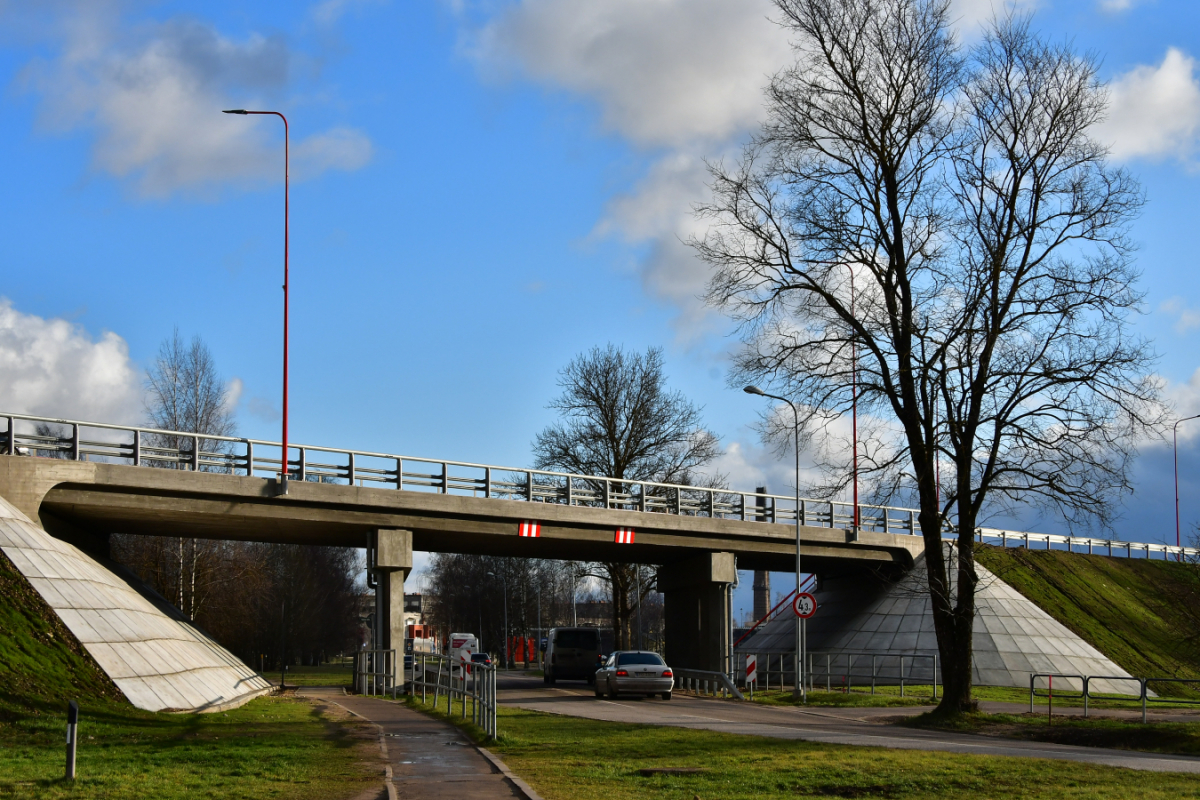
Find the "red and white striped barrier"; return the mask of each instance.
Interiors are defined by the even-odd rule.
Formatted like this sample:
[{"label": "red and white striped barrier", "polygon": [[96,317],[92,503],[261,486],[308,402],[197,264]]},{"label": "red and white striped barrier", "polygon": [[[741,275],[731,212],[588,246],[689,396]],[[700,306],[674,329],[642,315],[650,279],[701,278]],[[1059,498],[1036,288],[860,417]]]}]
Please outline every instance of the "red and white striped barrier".
[{"label": "red and white striped barrier", "polygon": [[526,538],[539,538],[541,529],[540,522],[536,521],[524,520],[519,524],[519,536]]},{"label": "red and white striped barrier", "polygon": [[615,532],[615,543],[620,544],[630,544],[634,543],[635,530],[631,528],[617,528]]}]

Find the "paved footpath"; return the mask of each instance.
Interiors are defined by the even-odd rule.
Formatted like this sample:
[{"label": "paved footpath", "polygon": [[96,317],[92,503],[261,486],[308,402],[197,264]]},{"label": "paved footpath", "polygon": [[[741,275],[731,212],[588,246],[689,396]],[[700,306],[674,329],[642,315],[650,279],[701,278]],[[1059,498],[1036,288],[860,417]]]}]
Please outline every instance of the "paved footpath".
[{"label": "paved footpath", "polygon": [[670,702],[654,699],[597,700],[591,688],[582,684],[563,684],[546,688],[539,678],[502,675],[499,680],[499,699],[502,704],[540,711],[599,720],[662,725],[828,743],[1006,756],[1057,759],[1143,770],[1200,774],[1200,758],[1025,741],[986,736],[895,727],[880,723],[881,718],[922,711],[896,708],[806,709],[763,705],[675,695]]},{"label": "paved footpath", "polygon": [[459,732],[456,727],[393,702],[366,697],[348,696],[340,688],[314,687],[301,690],[300,694],[338,705],[379,727],[381,731],[388,776],[385,783],[388,798],[410,798],[424,800],[485,800],[521,798],[528,796],[501,771],[502,765],[494,756],[490,759]]}]

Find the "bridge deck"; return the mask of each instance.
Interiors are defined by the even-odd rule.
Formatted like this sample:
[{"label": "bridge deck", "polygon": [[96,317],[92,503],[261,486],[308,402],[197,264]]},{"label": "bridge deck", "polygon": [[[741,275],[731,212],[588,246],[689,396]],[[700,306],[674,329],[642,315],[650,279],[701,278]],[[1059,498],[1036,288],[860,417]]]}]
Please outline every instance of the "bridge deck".
[{"label": "bridge deck", "polygon": [[[364,546],[368,532],[387,527],[412,530],[415,550],[637,563],[671,563],[701,552],[734,552],[740,568],[786,571],[794,568],[795,526],[706,517],[609,509],[309,482],[291,482],[287,496],[276,496],[276,481],[257,477],[0,455],[0,494],[54,531],[55,526],[97,532],[336,545]],[[908,568],[923,544],[919,536],[860,532],[857,542],[847,529],[802,527],[802,556],[814,570],[867,566]],[[518,534],[522,521],[540,522],[539,538],[522,538]],[[617,544],[616,528],[634,529],[634,543]]]}]

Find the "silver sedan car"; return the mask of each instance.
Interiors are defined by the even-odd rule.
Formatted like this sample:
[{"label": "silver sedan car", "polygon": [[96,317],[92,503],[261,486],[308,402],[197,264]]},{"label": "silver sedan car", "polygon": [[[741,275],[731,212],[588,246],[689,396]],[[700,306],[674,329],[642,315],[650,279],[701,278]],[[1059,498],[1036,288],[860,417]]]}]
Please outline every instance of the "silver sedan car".
[{"label": "silver sedan car", "polygon": [[606,695],[615,698],[623,694],[661,695],[664,700],[670,700],[673,687],[673,672],[658,654],[650,651],[618,651],[610,655],[596,673],[595,696],[599,698]]}]

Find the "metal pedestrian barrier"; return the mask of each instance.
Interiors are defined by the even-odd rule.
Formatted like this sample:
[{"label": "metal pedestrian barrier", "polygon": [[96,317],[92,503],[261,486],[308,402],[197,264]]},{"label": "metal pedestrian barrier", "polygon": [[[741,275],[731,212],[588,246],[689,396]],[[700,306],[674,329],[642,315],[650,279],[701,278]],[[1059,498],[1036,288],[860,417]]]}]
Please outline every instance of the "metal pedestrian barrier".
[{"label": "metal pedestrian barrier", "polygon": [[[900,686],[900,697],[905,697],[909,687],[913,685],[932,686],[932,696],[935,701],[939,696],[940,672],[937,654],[890,654],[839,651],[835,653],[807,653],[807,668],[805,672],[805,682],[809,691],[814,691],[823,683],[826,691],[852,691],[857,687],[875,694],[878,686]],[[767,691],[772,688],[787,689],[794,685],[794,655],[787,653],[758,655],[758,675]]]},{"label": "metal pedestrian barrier", "polygon": [[728,675],[720,672],[673,668],[677,687],[685,691],[716,696],[732,696],[739,700],[745,700],[744,696]]},{"label": "metal pedestrian barrier", "polygon": [[[1143,723],[1147,722],[1148,706],[1153,703],[1163,703],[1187,705],[1200,705],[1200,700],[1152,695],[1147,684],[1185,684],[1200,685],[1200,679],[1096,675],[1087,676],[1072,674],[1048,673],[1030,673],[1030,714],[1034,713],[1035,697],[1047,698],[1052,713],[1054,696],[1070,700],[1083,699],[1084,717],[1088,717],[1090,700],[1127,700],[1140,703]],[[1137,686],[1137,693],[1125,696],[1112,697],[1112,693],[1092,693],[1092,681],[1133,684]],[[1079,681],[1082,687],[1078,689],[1068,686],[1055,690],[1052,683],[1054,679]],[[1044,686],[1037,687],[1038,679],[1044,679]]]},{"label": "metal pedestrian barrier", "polygon": [[455,661],[446,655],[419,651],[413,655],[413,676],[407,690],[415,696],[419,691],[423,703],[428,703],[428,695],[432,692],[434,709],[439,709],[444,697],[446,714],[453,715],[453,703],[456,698],[460,701],[462,718],[466,720],[468,702],[471,708],[470,717],[472,722],[482,728],[489,739],[497,738],[497,666],[467,661]]},{"label": "metal pedestrian barrier", "polygon": [[372,696],[382,696],[390,693],[394,700],[397,695],[397,672],[396,649],[379,649],[377,650],[359,650],[354,655],[354,685],[356,693]]}]

